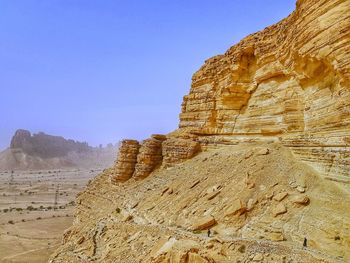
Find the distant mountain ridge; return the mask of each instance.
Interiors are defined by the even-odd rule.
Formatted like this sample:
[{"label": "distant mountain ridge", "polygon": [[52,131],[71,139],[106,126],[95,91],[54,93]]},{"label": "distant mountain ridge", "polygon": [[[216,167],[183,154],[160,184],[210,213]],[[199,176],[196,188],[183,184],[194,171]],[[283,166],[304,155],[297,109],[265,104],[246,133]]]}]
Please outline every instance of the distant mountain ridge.
[{"label": "distant mountain ridge", "polygon": [[117,147],[110,144],[106,147],[90,147],[87,142],[82,142],[76,141],[59,136],[48,135],[42,132],[34,134],[27,130],[19,129],[15,133],[11,140],[10,147],[4,151],[0,153],[0,170],[25,170],[67,168],[103,168],[111,166],[116,156]]}]

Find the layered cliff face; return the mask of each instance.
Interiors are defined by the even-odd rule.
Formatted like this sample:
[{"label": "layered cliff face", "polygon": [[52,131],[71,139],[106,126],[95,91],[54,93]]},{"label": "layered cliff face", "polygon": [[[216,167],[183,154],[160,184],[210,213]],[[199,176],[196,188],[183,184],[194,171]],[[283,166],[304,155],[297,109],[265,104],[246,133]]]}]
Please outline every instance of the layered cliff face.
[{"label": "layered cliff face", "polygon": [[[122,144],[115,166],[94,180],[79,197],[74,225],[65,233],[63,244],[52,257],[52,262],[84,262],[88,261],[111,262],[195,263],[208,262],[348,262],[350,258],[350,213],[346,205],[350,200],[350,0],[299,0],[295,12],[279,23],[246,38],[223,54],[207,60],[202,68],[194,74],[190,92],[183,100],[179,129],[163,137],[153,136],[143,142],[126,141]],[[305,237],[309,248],[301,249]]]},{"label": "layered cliff face", "polygon": [[226,140],[225,136],[230,135],[229,140],[255,140],[270,136],[279,139],[285,145],[293,148],[295,154],[326,176],[349,180],[350,153],[349,149],[350,143],[350,51],[350,2],[346,0],[298,1],[296,11],[283,21],[260,32],[249,36],[222,55],[209,59],[201,69],[194,75],[190,94],[184,97],[180,119],[180,128],[189,130],[193,133],[198,134],[203,143],[219,143]]}]

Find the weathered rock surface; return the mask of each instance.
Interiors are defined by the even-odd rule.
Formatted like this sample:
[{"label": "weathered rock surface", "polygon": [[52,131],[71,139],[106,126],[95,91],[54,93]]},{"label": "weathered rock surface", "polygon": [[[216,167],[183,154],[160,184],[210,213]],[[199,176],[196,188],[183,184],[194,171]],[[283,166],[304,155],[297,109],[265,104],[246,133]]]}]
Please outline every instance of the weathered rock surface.
[{"label": "weathered rock surface", "polygon": [[297,10],[279,23],[247,37],[224,54],[208,59],[203,67],[194,74],[190,94],[184,97],[180,119],[180,127],[202,136],[203,141],[208,141],[212,144],[225,144],[228,136],[231,141],[259,140],[264,137],[279,137],[286,146],[291,147],[297,156],[325,175],[334,178],[349,180],[350,152],[350,113],[350,39],[349,35],[350,27],[350,2],[345,0],[298,0]]},{"label": "weathered rock surface", "polygon": [[172,166],[172,165],[180,163],[191,158],[200,151],[200,146],[198,142],[189,139],[175,138],[170,138],[163,142],[163,164],[166,166]]},{"label": "weathered rock surface", "polygon": [[[107,171],[92,181],[84,192],[78,196],[75,219],[69,235],[66,235],[65,242],[52,257],[52,262],[86,262],[94,260],[98,262],[121,262],[125,263],[148,262],[186,255],[194,253],[211,262],[252,262],[251,256],[259,253],[264,254],[264,262],[296,262],[308,263],[329,262],[348,262],[350,258],[350,215],[346,204],[350,201],[348,193],[339,187],[336,182],[325,180],[312,169],[296,159],[289,149],[278,144],[268,144],[269,154],[265,156],[253,155],[246,160],[247,154],[255,149],[254,145],[229,146],[200,153],[195,157],[169,169],[161,168],[154,171],[152,175],[141,181],[129,180],[125,183],[114,186],[110,184],[109,177],[113,170]],[[255,206],[241,214],[226,216],[225,209],[231,206],[235,200],[242,200],[242,208],[250,199]],[[290,182],[296,180],[307,188],[307,196],[311,200],[307,206],[293,203],[302,194],[290,186]],[[207,238],[207,231],[198,232],[192,230],[195,223],[202,225],[212,222],[213,217],[217,223],[211,226],[211,237]],[[288,196],[279,202],[266,197],[272,192],[279,193],[288,189]],[[274,217],[273,210],[277,204],[283,204],[288,212]],[[247,172],[249,172],[257,187],[247,190],[245,181]],[[307,250],[302,250],[302,242],[306,234],[309,241]],[[209,201],[208,196],[217,191],[221,193]],[[85,236],[85,241],[78,245],[81,236]],[[195,248],[197,252],[189,252]]]},{"label": "weathered rock surface", "polygon": [[154,169],[162,163],[163,156],[162,155],[162,142],[167,138],[163,135],[153,135],[152,137],[142,142],[139,152],[137,156],[137,163],[135,167],[135,172],[133,176],[136,179],[143,179],[147,177]]},{"label": "weathered rock surface", "polygon": [[111,180],[112,183],[123,182],[131,178],[134,173],[135,169],[135,166],[137,162],[137,156],[139,152],[140,145],[138,141],[134,140],[123,140],[120,145],[120,146],[117,159],[115,165],[114,171],[112,175],[110,176]]}]

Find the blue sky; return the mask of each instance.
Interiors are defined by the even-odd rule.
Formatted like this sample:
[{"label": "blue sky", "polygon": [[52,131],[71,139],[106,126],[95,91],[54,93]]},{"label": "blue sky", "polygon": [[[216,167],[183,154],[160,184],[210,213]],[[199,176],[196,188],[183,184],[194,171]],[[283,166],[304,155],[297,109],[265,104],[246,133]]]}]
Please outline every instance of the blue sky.
[{"label": "blue sky", "polygon": [[207,58],[222,53],[245,36],[281,20],[295,9],[295,0],[142,0],[0,0],[0,149],[6,148],[13,133],[20,127],[34,132],[43,131],[47,133],[88,142],[93,146],[101,143],[116,142],[122,138],[144,139],[153,133],[167,133],[177,128],[182,98],[190,90],[191,76]]}]

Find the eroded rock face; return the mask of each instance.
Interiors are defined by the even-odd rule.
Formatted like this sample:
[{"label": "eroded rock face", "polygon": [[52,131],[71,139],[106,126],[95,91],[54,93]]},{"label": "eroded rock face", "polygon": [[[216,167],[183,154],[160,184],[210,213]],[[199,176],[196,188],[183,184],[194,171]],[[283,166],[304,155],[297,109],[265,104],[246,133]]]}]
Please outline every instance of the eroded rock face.
[{"label": "eroded rock face", "polygon": [[162,155],[162,142],[167,138],[163,135],[152,135],[152,137],[144,141],[143,142],[139,151],[137,158],[137,163],[135,167],[134,178],[137,179],[143,179],[147,177],[154,169],[162,163],[163,156]]},{"label": "eroded rock face", "polygon": [[189,139],[175,138],[171,138],[163,142],[163,165],[166,166],[170,166],[175,164],[180,163],[191,158],[197,153],[199,152],[200,148],[200,146],[198,142]]},{"label": "eroded rock face", "polygon": [[110,177],[112,183],[123,182],[131,178],[134,173],[135,169],[135,166],[137,162],[137,156],[139,152],[140,145],[138,141],[134,140],[123,140],[120,145],[118,156],[115,165],[113,173]]},{"label": "eroded rock face", "polygon": [[164,135],[157,134],[151,136],[151,138],[144,140],[141,145],[137,140],[123,140],[120,147],[118,156],[111,179],[111,183],[124,182],[131,178],[138,180],[143,179],[150,175],[158,166],[162,165],[166,167],[172,166],[180,163],[193,157],[200,149],[199,143],[191,139],[177,138],[168,138]]},{"label": "eroded rock face", "polygon": [[269,136],[279,137],[285,145],[291,147],[301,160],[305,161],[327,176],[336,177],[349,176],[350,157],[349,142],[350,116],[349,112],[350,104],[350,27],[350,1],[328,0],[305,0],[297,2],[297,10],[279,23],[247,37],[224,54],[208,59],[203,67],[194,74],[190,93],[184,97],[180,119],[180,128],[192,129],[192,133],[196,133],[204,138],[209,135],[212,143],[218,143],[225,135],[234,137],[238,140],[253,140]]}]

